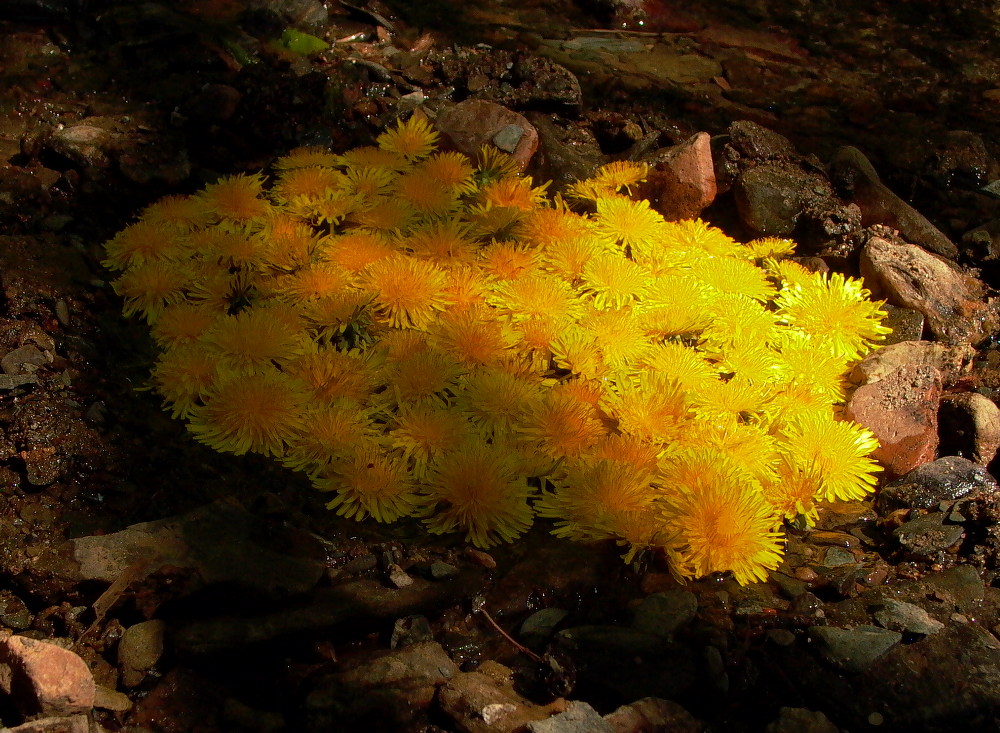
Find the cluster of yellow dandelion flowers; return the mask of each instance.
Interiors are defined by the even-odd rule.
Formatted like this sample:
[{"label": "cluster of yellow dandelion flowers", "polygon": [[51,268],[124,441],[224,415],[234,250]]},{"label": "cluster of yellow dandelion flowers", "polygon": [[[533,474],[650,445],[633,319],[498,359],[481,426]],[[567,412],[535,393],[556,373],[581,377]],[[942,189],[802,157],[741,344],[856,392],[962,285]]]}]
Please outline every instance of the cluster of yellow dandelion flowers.
[{"label": "cluster of yellow dandelion flowers", "polygon": [[614,539],[627,546],[626,559],[647,548],[662,548],[679,578],[730,570],[741,584],[761,579],[781,561],[784,520],[813,521],[818,501],[863,498],[875,485],[874,436],[858,425],[835,419],[845,396],[843,374],[887,333],[881,308],[854,279],[812,273],[790,260],[792,242],[772,238],[742,244],[700,221],[669,222],[628,191],[647,172],[642,164],[614,163],[553,199],[495,150],[485,150],[478,161],[436,149],[436,132],[414,117],[379,137],[376,145],[338,154],[315,148],[296,149],[276,162],[274,175],[225,176],[195,195],[166,197],[105,245],[126,314],[145,317],[161,350],[152,378],[172,415],[185,419],[195,438],[223,452],[266,454],[307,475],[341,516],[383,521],[419,516],[431,533],[458,532],[480,548],[517,538],[537,516],[553,519],[555,534],[577,540]]}]

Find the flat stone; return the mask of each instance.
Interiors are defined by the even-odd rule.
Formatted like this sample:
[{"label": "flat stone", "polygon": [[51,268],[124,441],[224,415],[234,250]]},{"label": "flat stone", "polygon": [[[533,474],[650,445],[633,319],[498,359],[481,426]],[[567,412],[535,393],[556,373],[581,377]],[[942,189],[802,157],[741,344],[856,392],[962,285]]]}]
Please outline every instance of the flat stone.
[{"label": "flat stone", "polygon": [[96,687],[92,673],[84,660],[76,654],[55,644],[20,636],[9,636],[0,643],[0,689],[12,696],[15,703],[25,715],[58,716],[89,712],[95,703]]},{"label": "flat stone", "polygon": [[544,720],[529,722],[526,727],[532,733],[614,733],[614,728],[591,706],[584,702],[573,700],[567,704],[567,709]]},{"label": "flat stone", "polygon": [[816,645],[823,657],[836,666],[846,671],[856,673],[863,672],[876,660],[901,641],[902,637],[900,633],[872,626],[859,626],[851,629],[823,626],[816,626],[809,629],[808,636]]},{"label": "flat stone", "polygon": [[944,624],[931,617],[926,610],[914,604],[891,599],[887,599],[881,608],[873,614],[879,624],[888,629],[896,631],[904,631],[916,634],[928,635],[936,633],[944,628]]},{"label": "flat stone", "polygon": [[496,103],[477,99],[470,99],[444,109],[439,114],[436,125],[441,137],[443,147],[455,149],[474,159],[484,144],[493,143],[495,136],[506,130],[505,139],[512,139],[509,128],[516,125],[522,134],[512,151],[508,151],[523,171],[538,148],[539,140],[537,131],[525,117]]}]

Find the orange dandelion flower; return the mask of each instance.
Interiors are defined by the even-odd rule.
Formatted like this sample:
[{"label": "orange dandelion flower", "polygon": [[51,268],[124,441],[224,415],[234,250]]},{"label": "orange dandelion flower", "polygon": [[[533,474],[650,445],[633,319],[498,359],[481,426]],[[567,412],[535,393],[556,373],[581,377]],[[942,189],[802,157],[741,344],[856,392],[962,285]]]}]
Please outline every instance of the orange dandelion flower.
[{"label": "orange dandelion flower", "polygon": [[398,155],[409,161],[424,158],[434,151],[435,145],[438,139],[438,133],[432,129],[430,125],[422,115],[413,114],[406,122],[399,121],[394,130],[389,130],[378,136],[377,141],[379,148]]},{"label": "orange dandelion flower", "polygon": [[462,311],[479,306],[485,305],[491,282],[489,278],[476,267],[457,265],[447,269],[449,283],[447,287],[448,298],[451,302],[450,311]]},{"label": "orange dandelion flower", "polygon": [[106,259],[101,264],[109,269],[119,271],[150,262],[165,261],[180,261],[189,256],[190,250],[187,239],[181,232],[166,226],[148,221],[140,221],[127,227],[105,244]]},{"label": "orange dandelion flower", "polygon": [[310,167],[297,167],[281,172],[276,179],[271,192],[274,200],[280,203],[287,203],[299,198],[314,199],[322,198],[340,187],[345,175],[330,168],[316,166]]},{"label": "orange dandelion flower", "polygon": [[500,447],[475,441],[466,443],[459,448],[443,455],[432,465],[427,483],[425,504],[434,514],[423,521],[431,533],[440,534],[458,531],[465,531],[465,539],[478,547],[487,548],[499,542],[510,542],[525,532],[532,523],[533,512],[529,504],[530,489],[526,481],[516,470],[516,460]]},{"label": "orange dandelion flower", "polygon": [[541,401],[544,393],[538,378],[526,373],[514,373],[498,366],[478,368],[466,376],[456,397],[456,406],[479,428],[488,436],[505,437],[511,436],[531,406]]},{"label": "orange dandelion flower", "polygon": [[598,413],[594,406],[582,401],[567,393],[555,393],[550,390],[543,400],[530,403],[518,429],[519,434],[533,450],[551,459],[561,459],[578,456],[591,449],[607,432],[598,418]]},{"label": "orange dandelion flower", "polygon": [[484,308],[474,308],[463,311],[453,311],[443,315],[431,330],[435,344],[445,351],[451,354],[464,366],[471,367],[497,363],[509,356],[514,345],[512,336],[494,316],[492,311]]},{"label": "orange dandelion flower", "polygon": [[579,323],[583,330],[592,335],[597,346],[600,350],[605,364],[614,369],[622,369],[633,366],[641,361],[652,345],[646,335],[643,325],[629,308],[611,310],[593,310],[580,319]]},{"label": "orange dandelion flower", "polygon": [[190,345],[174,347],[161,354],[152,370],[152,375],[157,391],[164,399],[165,405],[170,411],[173,418],[187,418],[203,396],[209,391],[215,380],[217,369],[217,360],[214,355],[201,348]]},{"label": "orange dandelion flower", "polygon": [[198,196],[205,212],[220,219],[241,223],[262,219],[271,212],[271,205],[263,196],[263,176],[259,175],[238,174],[224,177],[217,182],[206,187]]},{"label": "orange dandelion flower", "polygon": [[320,240],[317,250],[317,256],[319,260],[334,264],[352,273],[358,273],[373,263],[389,257],[399,251],[381,233],[362,229],[355,229],[345,234],[332,236]]},{"label": "orange dandelion flower", "polygon": [[373,146],[365,146],[350,150],[341,154],[342,164],[349,169],[366,168],[382,168],[394,171],[402,170],[410,166],[406,158],[396,152]]},{"label": "orange dandelion flower", "polygon": [[399,255],[374,262],[361,275],[360,287],[374,294],[373,308],[376,314],[388,325],[395,328],[412,328],[424,331],[435,318],[438,313],[446,308],[449,303],[446,288],[448,284],[446,273],[433,263]]},{"label": "orange dandelion flower", "polygon": [[414,476],[419,479],[426,478],[429,466],[432,460],[459,444],[472,433],[471,425],[458,413],[441,405],[423,404],[423,405],[403,407],[395,417],[394,422],[387,435],[387,440],[390,445],[401,450],[404,458],[412,462]]},{"label": "orange dandelion flower", "polygon": [[526,211],[532,211],[541,205],[545,200],[545,191],[548,186],[548,182],[538,187],[532,187],[532,177],[515,177],[503,178],[486,184],[481,190],[479,196],[482,203],[487,207],[510,208]]},{"label": "orange dandelion flower", "polygon": [[480,249],[479,258],[479,266],[486,273],[498,280],[514,280],[537,269],[540,259],[538,251],[521,244],[511,241],[494,242]]},{"label": "orange dandelion flower", "polygon": [[435,349],[425,349],[407,357],[390,363],[386,370],[386,381],[390,386],[382,396],[396,406],[434,402],[442,402],[448,399],[448,391],[455,390],[459,377],[465,372],[451,355],[445,354]]},{"label": "orange dandelion flower", "polygon": [[156,322],[151,326],[151,333],[153,337],[161,347],[166,348],[195,342],[206,332],[213,323],[217,315],[217,311],[204,305],[185,302],[179,302],[165,307]]},{"label": "orange dandelion flower", "polygon": [[265,222],[262,229],[253,235],[256,244],[263,252],[262,258],[268,267],[281,271],[290,271],[309,263],[312,254],[317,246],[318,236],[314,230],[299,219],[284,213],[276,213]]},{"label": "orange dandelion flower", "polygon": [[276,160],[273,164],[274,169],[280,171],[292,169],[318,166],[335,167],[341,165],[341,157],[320,146],[307,146],[295,148]]},{"label": "orange dandelion flower", "polygon": [[196,196],[174,195],[169,195],[149,206],[142,213],[141,220],[157,226],[173,227],[183,232],[190,231],[208,224],[210,218],[206,215],[202,203]]},{"label": "orange dandelion flower", "polygon": [[242,372],[268,369],[274,363],[285,363],[302,353],[304,346],[304,336],[301,332],[289,329],[288,324],[268,308],[249,308],[235,315],[219,317],[203,338],[203,342],[215,352],[226,368]]},{"label": "orange dandelion flower", "polygon": [[349,168],[340,182],[340,191],[342,195],[370,203],[376,201],[380,197],[388,193],[397,177],[397,172],[389,168],[377,167]]},{"label": "orange dandelion flower", "polygon": [[[768,571],[776,569],[781,560],[783,549],[783,535],[773,530],[778,524],[773,508],[768,504],[756,482],[715,451],[706,451],[680,460],[696,462],[698,467],[678,472],[665,471],[662,504],[666,534],[671,537],[670,543],[683,559],[682,567],[675,568],[684,578],[700,577],[715,572],[730,571],[740,585],[766,580]],[[675,473],[681,473],[680,481],[675,478]]]},{"label": "orange dandelion flower", "polygon": [[458,207],[458,193],[456,189],[446,183],[427,177],[419,171],[414,171],[400,176],[395,182],[393,189],[394,195],[409,205],[419,215],[431,217],[440,217],[448,214]]},{"label": "orange dandelion flower", "polygon": [[287,275],[279,279],[276,284],[275,292],[292,304],[297,304],[341,294],[347,289],[351,282],[350,274],[345,270],[328,262],[301,268],[293,274]]},{"label": "orange dandelion flower", "polygon": [[303,418],[302,426],[295,436],[289,439],[287,453],[282,461],[287,467],[314,475],[318,472],[327,469],[333,462],[350,458],[358,447],[370,443],[375,437],[369,413],[350,400],[341,400],[336,402],[319,406],[312,405]]},{"label": "orange dandelion flower", "polygon": [[685,429],[691,417],[691,409],[686,392],[677,381],[665,376],[649,372],[642,372],[636,381],[620,383],[607,396],[601,406],[610,416],[617,419],[622,433],[653,442],[667,443],[677,440]]},{"label": "orange dandelion flower", "polygon": [[144,317],[148,323],[153,323],[168,305],[180,302],[184,297],[184,289],[188,282],[188,275],[178,264],[167,262],[152,262],[129,269],[111,284],[116,292],[124,298],[123,314],[128,317],[138,313]]},{"label": "orange dandelion flower", "polygon": [[403,245],[416,256],[434,261],[442,265],[451,265],[455,264],[472,265],[479,245],[471,238],[469,225],[455,220],[438,220],[414,229],[403,241]]},{"label": "orange dandelion flower", "polygon": [[265,455],[280,456],[284,453],[285,445],[295,437],[301,428],[308,397],[306,387],[296,380],[273,369],[250,374],[230,374],[218,379],[202,405],[191,410],[188,428],[198,440],[217,450],[243,455],[248,452],[257,452]]},{"label": "orange dandelion flower", "polygon": [[548,317],[566,320],[577,318],[583,312],[583,306],[573,289],[564,281],[550,275],[540,274],[531,274],[512,280],[505,280],[495,285],[493,294],[487,300],[502,313],[516,321]]},{"label": "orange dandelion flower", "polygon": [[444,184],[455,191],[459,195],[466,195],[475,191],[475,185],[473,179],[474,170],[468,158],[459,152],[439,152],[432,155],[420,163],[415,170],[426,179],[434,180]]},{"label": "orange dandelion flower", "polygon": [[406,229],[414,218],[415,214],[413,209],[407,202],[383,195],[372,200],[364,208],[354,212],[350,216],[351,221],[362,227],[384,232],[394,232]]},{"label": "orange dandelion flower", "polygon": [[258,266],[263,260],[265,251],[264,244],[261,240],[240,228],[231,230],[217,226],[192,232],[189,238],[192,249],[207,261],[214,261],[225,267],[243,267],[252,268]]},{"label": "orange dandelion flower", "polygon": [[345,399],[358,404],[365,404],[373,393],[382,383],[378,360],[372,353],[355,350],[346,351],[328,347],[318,347],[314,350],[300,355],[283,366],[284,371],[300,380],[310,388],[315,399],[330,404]]},{"label": "orange dandelion flower", "polygon": [[397,453],[387,453],[380,446],[370,445],[359,449],[351,456],[335,463],[327,475],[313,480],[314,486],[321,491],[336,491],[336,497],[327,504],[327,508],[336,510],[337,515],[360,521],[370,516],[380,522],[391,522],[413,513],[419,506],[416,484],[404,460]]}]

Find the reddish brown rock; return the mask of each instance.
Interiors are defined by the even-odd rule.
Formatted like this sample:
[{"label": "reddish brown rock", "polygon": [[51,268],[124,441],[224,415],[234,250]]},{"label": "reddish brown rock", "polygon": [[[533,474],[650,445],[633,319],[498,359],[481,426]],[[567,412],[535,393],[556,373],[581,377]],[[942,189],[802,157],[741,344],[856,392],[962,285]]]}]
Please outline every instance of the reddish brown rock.
[{"label": "reddish brown rock", "polygon": [[55,644],[20,636],[11,636],[0,642],[0,689],[10,695],[25,715],[61,716],[88,711],[95,705],[96,686],[92,674],[85,661],[74,653]]},{"label": "reddish brown rock", "polygon": [[705,132],[699,132],[679,145],[660,152],[652,162],[647,180],[637,188],[639,197],[649,199],[654,208],[670,221],[695,218],[715,200],[717,188],[709,134]]},{"label": "reddish brown rock", "polygon": [[491,144],[512,155],[523,171],[538,148],[539,140],[537,131],[525,117],[493,102],[471,99],[442,110],[437,118],[436,126],[441,136],[442,147],[454,149],[474,159],[483,145]]},{"label": "reddish brown rock", "polygon": [[987,466],[995,457],[1000,446],[1000,408],[986,396],[975,392],[968,392],[946,396],[942,401],[939,417],[941,422],[942,450],[962,456],[981,466]]},{"label": "reddish brown rock", "polygon": [[859,423],[872,430],[881,445],[873,456],[885,466],[889,477],[894,478],[934,459],[938,443],[938,429],[937,414],[942,385],[940,373],[926,365],[910,365],[904,364],[876,381],[858,387],[852,395],[846,409],[846,417]]},{"label": "reddish brown rock", "polygon": [[976,344],[993,334],[999,324],[995,306],[984,301],[985,287],[983,283],[961,272],[957,267],[913,244],[892,241],[874,236],[866,245],[861,255],[861,272],[867,286],[875,297],[887,299],[891,304],[911,308],[920,312],[925,316],[928,327],[937,340],[953,344]]},{"label": "reddish brown rock", "polygon": [[871,353],[854,367],[849,377],[851,383],[857,385],[869,384],[883,379],[905,365],[916,366],[925,366],[933,369],[940,374],[944,386],[952,385],[968,372],[976,352],[968,345],[951,346],[929,341],[902,341],[882,347]]}]

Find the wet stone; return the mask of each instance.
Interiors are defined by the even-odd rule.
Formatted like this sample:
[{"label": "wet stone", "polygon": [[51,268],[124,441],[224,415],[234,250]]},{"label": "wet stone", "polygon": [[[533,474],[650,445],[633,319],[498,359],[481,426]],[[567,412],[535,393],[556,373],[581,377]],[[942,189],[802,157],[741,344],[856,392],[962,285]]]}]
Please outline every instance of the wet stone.
[{"label": "wet stone", "polygon": [[808,636],[816,645],[823,657],[836,666],[846,671],[857,673],[864,671],[876,660],[901,641],[903,637],[900,633],[872,626],[860,626],[850,629],[821,626],[809,628]]},{"label": "wet stone", "polygon": [[458,570],[454,565],[441,561],[435,561],[430,566],[430,575],[435,580],[443,580],[455,577],[458,575]]},{"label": "wet stone", "polygon": [[532,733],[614,733],[612,726],[602,718],[600,714],[591,706],[584,702],[573,700],[568,703],[565,711],[557,714],[545,720],[529,722],[525,728]]},{"label": "wet stone", "polygon": [[412,615],[397,620],[394,624],[390,642],[390,648],[394,649],[433,640],[433,632],[429,621],[424,615]]},{"label": "wet stone", "polygon": [[925,610],[914,604],[887,598],[882,607],[874,612],[874,617],[881,626],[891,630],[925,635],[934,634],[944,628],[944,624],[931,617]]},{"label": "wet stone", "polygon": [[939,413],[942,452],[962,456],[981,466],[986,466],[992,461],[1000,447],[1000,409],[990,398],[975,392],[971,392],[945,396],[942,400]]},{"label": "wet stone", "polygon": [[882,324],[892,329],[892,333],[886,335],[885,345],[907,341],[918,341],[923,335],[925,318],[918,310],[886,304],[885,308],[887,315]]},{"label": "wet stone", "polygon": [[558,608],[547,608],[534,612],[525,619],[519,630],[519,637],[523,643],[531,648],[541,647],[550,639],[556,628],[568,615],[568,611]]},{"label": "wet stone", "polygon": [[827,567],[837,567],[855,563],[857,558],[849,551],[839,547],[829,547],[824,554],[823,559],[823,565]]},{"label": "wet stone", "polygon": [[667,637],[671,637],[677,631],[687,625],[694,619],[698,605],[697,597],[691,592],[680,590],[672,590],[649,595],[635,608],[632,627],[638,630]]},{"label": "wet stone", "polygon": [[880,514],[885,515],[897,509],[933,509],[943,502],[953,501],[977,494],[996,495],[1000,490],[996,481],[984,468],[964,458],[956,456],[946,456],[917,468],[883,487],[876,501],[876,507]]},{"label": "wet stone", "polygon": [[964,533],[962,525],[954,525],[944,524],[946,517],[942,513],[933,512],[907,522],[896,529],[893,534],[908,551],[917,555],[928,556],[947,550],[961,540]]},{"label": "wet stone", "polygon": [[513,153],[524,134],[524,130],[519,125],[513,124],[508,124],[495,134],[492,140],[493,144],[502,151],[509,153]]},{"label": "wet stone", "polygon": [[0,591],[0,623],[9,628],[19,630],[28,628],[32,622],[33,616],[24,602],[11,591],[6,589]]}]

